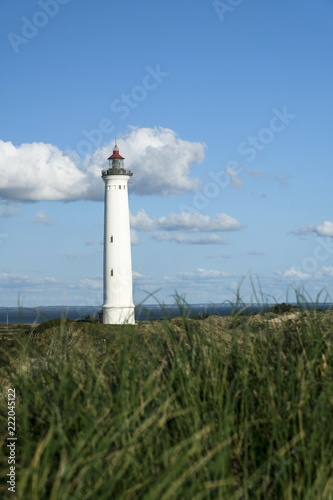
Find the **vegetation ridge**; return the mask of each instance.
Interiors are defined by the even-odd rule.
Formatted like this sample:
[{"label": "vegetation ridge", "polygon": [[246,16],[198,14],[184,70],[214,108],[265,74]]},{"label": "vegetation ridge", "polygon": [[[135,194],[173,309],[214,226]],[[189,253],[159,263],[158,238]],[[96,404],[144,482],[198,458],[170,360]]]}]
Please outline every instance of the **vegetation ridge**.
[{"label": "vegetation ridge", "polygon": [[[17,397],[16,415],[18,441],[16,498],[61,499],[177,499],[333,499],[333,434],[331,424],[333,416],[333,312],[311,311],[296,308],[285,311],[272,310],[253,315],[243,315],[239,312],[226,317],[215,315],[200,319],[187,317],[185,313],[179,318],[141,322],[136,325],[104,325],[87,321],[52,320],[34,327],[23,325],[12,334],[3,328],[0,333],[1,382],[2,386],[1,417],[5,422],[7,389],[15,386]],[[7,448],[1,447],[1,470],[7,469]],[[0,491],[2,498],[13,498],[3,480]],[[4,429],[1,442],[5,443],[7,433]]]}]

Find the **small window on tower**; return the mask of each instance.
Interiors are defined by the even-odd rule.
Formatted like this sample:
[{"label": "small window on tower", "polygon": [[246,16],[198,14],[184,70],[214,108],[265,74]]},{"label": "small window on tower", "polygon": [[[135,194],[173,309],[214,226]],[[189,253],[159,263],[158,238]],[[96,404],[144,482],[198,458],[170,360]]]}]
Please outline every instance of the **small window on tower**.
[{"label": "small window on tower", "polygon": [[126,186],[124,186],[124,189],[126,189]]},{"label": "small window on tower", "polygon": [[111,269],[110,272],[110,276],[113,276],[113,269]]},{"label": "small window on tower", "polygon": [[113,236],[110,236],[110,243],[113,243]]},{"label": "small window on tower", "polygon": [[121,189],[121,185],[119,185],[119,189]]}]

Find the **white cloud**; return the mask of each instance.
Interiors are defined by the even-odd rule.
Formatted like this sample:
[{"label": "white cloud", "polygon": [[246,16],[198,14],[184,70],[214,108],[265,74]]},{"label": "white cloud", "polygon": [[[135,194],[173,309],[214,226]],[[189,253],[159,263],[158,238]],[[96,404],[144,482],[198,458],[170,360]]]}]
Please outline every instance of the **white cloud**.
[{"label": "white cloud", "polygon": [[184,279],[209,280],[214,279],[214,280],[224,278],[230,277],[233,276],[229,273],[227,273],[215,270],[208,270],[200,268],[197,268],[195,272],[186,272],[178,273],[177,277]]},{"label": "white cloud", "polygon": [[25,144],[16,147],[10,142],[6,142],[0,141],[0,163],[3,169],[3,173],[0,178],[0,196],[6,199],[31,200],[33,201],[42,200],[70,200],[79,199],[81,193],[87,189],[87,180],[86,176],[69,157],[64,155],[58,148],[50,144],[37,143]]},{"label": "white cloud", "polygon": [[131,243],[132,245],[136,245],[140,243],[139,237],[138,236],[135,230],[133,229],[130,230],[130,235]]},{"label": "white cloud", "polygon": [[41,223],[45,225],[54,225],[55,223],[54,219],[50,218],[48,218],[45,211],[40,211],[35,214],[35,218],[34,222],[39,223]]},{"label": "white cloud", "polygon": [[316,225],[309,225],[305,226],[302,228],[291,231],[291,233],[297,235],[301,235],[313,233],[317,234],[318,236],[327,237],[333,237],[333,222],[329,221],[325,221],[320,224]]},{"label": "white cloud", "polygon": [[146,213],[144,209],[140,209],[135,215],[131,214],[130,215],[130,222],[131,228],[142,231],[148,231],[154,228],[156,224],[156,221],[150,218]]},{"label": "white cloud", "polygon": [[210,216],[197,213],[182,212],[180,213],[171,213],[158,219],[158,227],[162,229],[171,230],[179,230],[193,232],[229,231],[235,230],[239,230],[242,226],[236,219],[224,213],[216,214],[216,217],[213,221]]},{"label": "white cloud", "polygon": [[170,213],[157,219],[150,218],[146,213],[144,209],[142,209],[134,215],[131,214],[130,219],[131,227],[137,230],[146,231],[157,229],[163,229],[171,231],[176,231],[178,230],[190,232],[232,231],[241,229],[242,225],[234,218],[224,213],[216,214],[216,219],[211,219],[210,215],[205,215],[198,213],[181,212],[179,213]]},{"label": "white cloud", "polygon": [[324,221],[324,222],[315,226],[314,231],[320,236],[324,236],[333,237],[333,222],[329,221]]},{"label": "white cloud", "polygon": [[[22,144],[16,147],[10,142],[0,141],[0,163],[2,170],[0,178],[0,196],[7,200],[37,201],[42,200],[78,200],[83,199],[102,200],[104,195],[103,184],[100,171],[107,166],[106,159],[113,150],[113,142],[81,160],[76,153],[67,155],[54,145],[42,143]],[[199,179],[190,177],[192,163],[201,163],[204,158],[204,144],[181,140],[173,130],[162,128],[133,128],[118,142],[119,150],[126,158],[125,167],[133,171],[131,190],[139,194],[175,195],[184,192],[195,192],[199,186]]]},{"label": "white cloud", "polygon": [[308,274],[291,267],[291,268],[282,273],[282,276],[288,279],[306,280],[306,279],[310,278],[310,275]]},{"label": "white cloud", "polygon": [[[226,241],[216,234],[205,235],[201,236],[190,236],[183,233],[204,232],[202,233],[238,230],[243,226],[234,218],[224,213],[217,214],[214,220],[208,215],[187,212],[175,213],[170,213],[166,216],[158,218],[150,218],[142,208],[137,214],[130,216],[131,229],[132,233],[132,243],[138,243],[139,241],[135,231],[151,231],[151,236],[158,241],[172,241],[185,244],[226,244]],[[172,234],[168,231],[181,231],[180,233]]]},{"label": "white cloud", "polygon": [[201,163],[204,158],[205,144],[197,142],[193,143],[180,139],[175,132],[170,129],[154,127],[156,128],[131,128],[129,134],[122,140],[118,141],[121,149],[126,157],[126,165],[134,172],[132,190],[140,194],[152,194],[173,195],[185,192],[196,192],[199,186],[199,179],[193,179],[189,177],[192,163]]},{"label": "white cloud", "polygon": [[219,236],[215,234],[206,235],[200,236],[194,236],[188,235],[181,233],[171,234],[167,231],[158,232],[152,233],[152,237],[158,241],[173,241],[178,243],[187,244],[226,244],[226,241]]},{"label": "white cloud", "polygon": [[227,168],[226,166],[226,171],[227,173],[230,177],[232,185],[235,189],[242,189],[244,186],[243,182],[239,179],[236,170],[228,166]]}]

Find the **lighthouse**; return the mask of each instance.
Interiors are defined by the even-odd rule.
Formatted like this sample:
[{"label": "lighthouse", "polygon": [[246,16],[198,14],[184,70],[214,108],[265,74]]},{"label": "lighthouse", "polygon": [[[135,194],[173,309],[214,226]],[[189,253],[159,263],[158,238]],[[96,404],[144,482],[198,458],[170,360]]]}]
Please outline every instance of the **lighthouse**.
[{"label": "lighthouse", "polygon": [[128,181],[132,175],[132,171],[124,169],[124,159],[119,153],[119,148],[115,144],[112,155],[108,158],[109,167],[102,171],[102,178],[105,184],[104,231],[104,289],[103,324],[134,324],[135,320],[132,287],[132,276],[130,230],[128,195]]}]

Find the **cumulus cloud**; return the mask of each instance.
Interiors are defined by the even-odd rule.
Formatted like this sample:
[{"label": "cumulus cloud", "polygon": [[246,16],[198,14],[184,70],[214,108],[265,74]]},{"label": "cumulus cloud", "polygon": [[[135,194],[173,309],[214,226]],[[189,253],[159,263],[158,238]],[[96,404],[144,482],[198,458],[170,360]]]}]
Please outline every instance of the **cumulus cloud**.
[{"label": "cumulus cloud", "polygon": [[192,163],[199,163],[203,162],[205,145],[197,142],[191,142],[180,139],[175,132],[170,129],[154,127],[156,128],[131,128],[128,136],[121,140],[119,145],[126,153],[127,167],[134,171],[132,189],[139,194],[152,194],[173,195],[185,192],[195,192],[199,186],[199,179],[189,177]]},{"label": "cumulus cloud", "polygon": [[226,241],[219,236],[215,234],[206,235],[200,236],[194,236],[188,235],[181,233],[171,234],[166,231],[162,232],[153,232],[152,237],[158,241],[173,241],[178,243],[187,244],[226,244]]},{"label": "cumulus cloud", "polygon": [[0,163],[1,167],[0,188],[0,196],[6,199],[29,200],[35,201],[40,200],[70,200],[79,199],[81,191],[86,191],[87,187],[87,181],[85,173],[79,169],[77,165],[69,157],[64,155],[57,147],[50,144],[37,143],[29,144],[23,144],[17,147],[10,142],[6,142],[0,141]]},{"label": "cumulus cloud", "polygon": [[307,225],[302,228],[291,231],[292,234],[299,235],[303,235],[313,233],[317,234],[318,236],[325,237],[333,237],[333,222],[329,221],[325,221],[320,224],[316,225]]},{"label": "cumulus cloud", "polygon": [[235,218],[223,213],[217,214],[214,219],[207,215],[184,212],[176,213],[170,213],[159,218],[150,218],[143,208],[136,215],[131,214],[130,218],[131,226],[133,233],[133,241],[139,242],[135,231],[147,231],[156,241],[172,241],[185,244],[226,244],[226,241],[216,234],[212,234],[199,236],[192,236],[184,233],[202,232],[201,233],[239,230],[242,226]]},{"label": "cumulus cloud", "polygon": [[216,214],[215,219],[212,219],[209,215],[205,215],[198,213],[192,213],[186,212],[174,213],[172,212],[165,216],[158,218],[150,218],[146,213],[144,209],[140,209],[135,215],[131,215],[130,219],[131,227],[134,229],[144,231],[148,231],[156,229],[170,231],[202,232],[223,231],[233,231],[241,229],[242,225],[234,218],[224,213]]},{"label": "cumulus cloud", "polygon": [[131,228],[142,231],[148,231],[154,229],[154,228],[156,224],[156,220],[153,219],[148,216],[144,209],[140,209],[135,215],[131,214],[130,215],[130,222]]},{"label": "cumulus cloud", "polygon": [[318,236],[329,237],[333,237],[333,222],[329,221],[324,221],[324,222],[315,226],[314,227],[314,231]]},{"label": "cumulus cloud", "polygon": [[239,230],[242,226],[236,219],[224,213],[216,214],[216,219],[211,219],[210,216],[197,213],[182,212],[180,213],[171,213],[158,219],[158,224],[159,228],[169,230],[179,230],[193,232],[229,231],[235,230]]},{"label": "cumulus cloud", "polygon": [[[113,143],[96,150],[94,154],[81,159],[76,153],[66,154],[54,145],[42,143],[23,144],[16,146],[9,142],[0,141],[0,163],[1,167],[0,186],[0,195],[3,199],[33,201],[48,200],[52,201],[61,200],[71,201],[84,199],[95,200],[102,200],[104,195],[103,184],[101,180],[101,170],[107,166],[106,160],[112,151]],[[205,144],[181,140],[174,131],[164,128],[132,128],[118,143],[120,151],[126,158],[126,168],[133,171],[131,190],[138,194],[147,194],[174,195],[184,192],[195,192],[199,186],[199,179],[190,177],[192,164],[203,162]]]},{"label": "cumulus cloud", "polygon": [[287,270],[282,274],[284,278],[290,279],[305,280],[311,277],[310,276],[310,275],[294,268],[292,266],[291,268]]},{"label": "cumulus cloud", "polygon": [[233,276],[229,273],[227,273],[215,270],[208,270],[200,268],[197,268],[195,272],[184,272],[178,273],[178,276],[182,278],[183,279],[195,279],[204,280],[219,279]]}]

